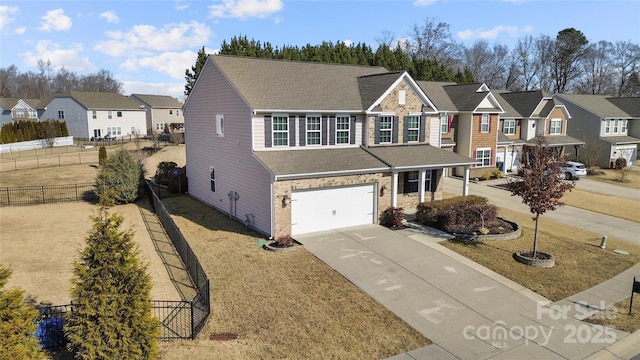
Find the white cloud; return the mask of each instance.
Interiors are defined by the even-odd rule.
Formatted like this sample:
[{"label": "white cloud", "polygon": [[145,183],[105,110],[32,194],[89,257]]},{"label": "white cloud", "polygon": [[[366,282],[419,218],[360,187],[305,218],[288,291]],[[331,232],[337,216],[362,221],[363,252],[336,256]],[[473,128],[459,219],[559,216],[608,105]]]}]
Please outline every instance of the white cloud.
[{"label": "white cloud", "polygon": [[104,12],[100,14],[99,18],[104,19],[109,23],[119,23],[119,18],[116,13],[116,12],[112,10],[110,11]]},{"label": "white cloud", "polygon": [[436,0],[415,0],[413,3],[414,6],[419,7],[426,7],[436,3],[438,1]]},{"label": "white cloud", "polygon": [[41,26],[37,29],[47,31],[55,30],[56,31],[68,31],[72,27],[72,23],[71,18],[65,15],[63,9],[56,9],[56,10],[47,11],[46,15],[41,18],[42,20]]},{"label": "white cloud", "polygon": [[115,57],[138,55],[149,56],[155,51],[169,51],[195,47],[207,43],[212,33],[209,27],[202,23],[193,21],[189,23],[171,24],[166,25],[161,28],[157,28],[152,25],[137,25],[127,32],[119,31],[113,31],[105,33],[110,40],[98,42],[93,49]]},{"label": "white cloud", "polygon": [[189,8],[190,5],[181,0],[177,0],[175,3],[175,9],[178,10],[184,10],[188,8]]},{"label": "white cloud", "polygon": [[281,16],[275,16],[274,19],[274,24],[279,24],[283,22],[284,20],[285,19]]},{"label": "white cloud", "polygon": [[39,60],[49,60],[55,68],[64,68],[72,72],[84,73],[88,73],[96,71],[96,67],[92,65],[87,57],[82,55],[84,49],[81,44],[72,44],[70,47],[66,48],[47,40],[42,40],[37,43],[34,51],[29,51],[19,54],[24,58],[24,62],[27,66],[36,67]]},{"label": "white cloud", "polygon": [[457,32],[457,36],[463,40],[481,39],[488,40],[494,40],[504,33],[511,37],[515,37],[519,36],[524,33],[528,33],[532,31],[533,27],[529,25],[519,28],[518,26],[498,25],[491,29],[486,30],[482,28],[473,30],[469,29]]},{"label": "white cloud", "polygon": [[136,81],[128,81],[121,81],[123,85],[123,94],[129,95],[134,93],[143,94],[166,95],[176,98],[180,101],[182,101],[184,96],[184,90],[185,82],[183,81],[179,82],[155,83]]},{"label": "white cloud", "polygon": [[19,8],[16,6],[12,7],[4,5],[0,6],[0,29],[4,29],[8,24],[14,21],[14,17],[13,15],[17,14],[19,12]]},{"label": "white cloud", "polygon": [[168,75],[172,78],[177,80],[184,79],[185,70],[193,65],[197,58],[197,53],[192,51],[185,51],[181,52],[167,52],[154,56],[149,56],[137,58],[130,58],[126,60],[121,64],[121,68],[130,71],[137,71],[141,68],[148,68]]},{"label": "white cloud", "polygon": [[209,6],[210,15],[215,18],[239,18],[244,19],[253,17],[264,18],[283,9],[284,3],[280,0],[222,0],[220,4],[213,5]]},{"label": "white cloud", "polygon": [[348,47],[349,47],[354,43],[351,40],[347,39],[342,42]]},{"label": "white cloud", "polygon": [[14,30],[14,33],[17,34],[21,35],[25,33],[26,31],[26,27],[19,27]]}]

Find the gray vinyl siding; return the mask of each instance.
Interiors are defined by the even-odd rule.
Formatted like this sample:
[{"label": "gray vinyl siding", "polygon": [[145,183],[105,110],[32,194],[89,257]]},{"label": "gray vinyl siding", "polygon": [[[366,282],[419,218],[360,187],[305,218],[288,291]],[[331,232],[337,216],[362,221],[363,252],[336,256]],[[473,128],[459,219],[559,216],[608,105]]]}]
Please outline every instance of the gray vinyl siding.
[{"label": "gray vinyl siding", "polygon": [[[271,175],[252,157],[252,111],[232,87],[220,73],[214,63],[208,60],[185,107],[185,135],[189,192],[195,198],[225,213],[229,213],[231,204],[228,194],[232,190],[240,194],[236,204],[235,214],[239,220],[244,221],[246,214],[253,214],[255,222],[254,226],[263,233],[270,234],[271,230]],[[216,137],[216,114],[224,114],[224,137]],[[215,167],[216,177],[216,192],[211,192],[209,166]]]},{"label": "gray vinyl siding", "polygon": [[39,115],[40,121],[52,120],[58,120],[58,110],[64,110],[65,121],[70,135],[79,138],[88,138],[92,136],[89,132],[88,115],[88,111],[76,101],[69,98],[54,98],[46,105],[46,109]]},{"label": "gray vinyl siding", "polygon": [[612,144],[601,139],[604,129],[603,119],[599,116],[565,99],[561,98],[568,111],[573,116],[569,119],[566,131],[567,135],[586,142],[588,147],[590,142],[596,142],[600,148],[598,160],[598,164],[602,167],[609,167],[610,154],[612,153]]}]

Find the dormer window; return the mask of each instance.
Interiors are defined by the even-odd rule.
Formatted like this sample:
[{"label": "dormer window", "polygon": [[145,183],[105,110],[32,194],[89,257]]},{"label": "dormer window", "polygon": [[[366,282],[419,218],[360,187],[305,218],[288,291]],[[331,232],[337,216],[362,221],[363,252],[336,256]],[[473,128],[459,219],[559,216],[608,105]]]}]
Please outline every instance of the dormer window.
[{"label": "dormer window", "polygon": [[550,127],[549,134],[552,135],[556,135],[561,134],[562,124],[562,120],[560,119],[551,119],[550,123]]}]

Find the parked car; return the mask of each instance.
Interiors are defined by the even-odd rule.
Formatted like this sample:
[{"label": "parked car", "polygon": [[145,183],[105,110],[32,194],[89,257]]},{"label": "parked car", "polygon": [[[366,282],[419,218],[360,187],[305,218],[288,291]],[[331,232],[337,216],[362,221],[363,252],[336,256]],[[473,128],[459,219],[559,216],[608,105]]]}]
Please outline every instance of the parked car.
[{"label": "parked car", "polygon": [[565,179],[570,180],[576,179],[576,180],[587,176],[587,170],[584,164],[578,162],[572,161],[568,161],[565,166],[561,167],[561,173],[565,174]]}]

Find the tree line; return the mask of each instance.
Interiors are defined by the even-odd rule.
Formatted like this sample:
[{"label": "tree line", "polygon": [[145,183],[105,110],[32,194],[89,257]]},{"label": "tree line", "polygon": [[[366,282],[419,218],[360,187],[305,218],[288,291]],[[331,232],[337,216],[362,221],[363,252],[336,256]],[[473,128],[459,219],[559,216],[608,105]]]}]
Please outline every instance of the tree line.
[{"label": "tree line", "polygon": [[122,83],[114,78],[114,76],[107,70],[102,69],[95,73],[82,75],[69,71],[63,67],[56,72],[50,61],[39,60],[37,65],[38,71],[20,72],[14,64],[6,68],[0,68],[0,96],[2,97],[43,99],[50,94],[55,93],[60,93],[72,90],[112,92],[120,93],[123,89]]}]

